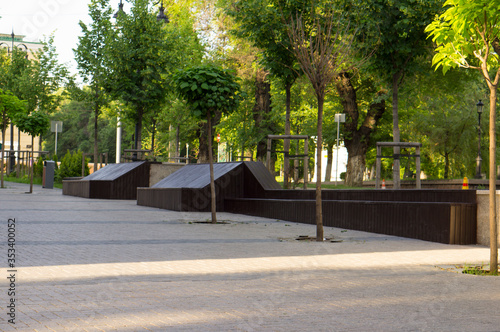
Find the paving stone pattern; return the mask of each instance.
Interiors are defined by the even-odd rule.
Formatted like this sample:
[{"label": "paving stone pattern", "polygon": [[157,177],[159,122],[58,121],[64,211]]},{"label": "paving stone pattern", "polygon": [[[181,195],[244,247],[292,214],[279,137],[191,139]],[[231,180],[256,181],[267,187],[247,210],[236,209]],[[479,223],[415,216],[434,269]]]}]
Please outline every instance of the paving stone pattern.
[{"label": "paving stone pattern", "polygon": [[[218,218],[228,224],[213,225],[202,223],[210,218],[209,213],[182,213],[137,206],[135,201],[92,200],[62,195],[59,189],[50,190],[35,186],[34,194],[26,194],[28,185],[7,183],[7,189],[0,189],[0,308],[0,331],[500,331],[500,278],[465,275],[442,268],[456,264],[488,263],[489,249],[481,246],[455,246],[334,228],[325,228],[325,235],[338,241],[321,243],[294,240],[301,235],[315,236],[315,226],[219,212]],[[16,325],[8,323],[8,311],[7,222],[9,218],[16,218]]]}]

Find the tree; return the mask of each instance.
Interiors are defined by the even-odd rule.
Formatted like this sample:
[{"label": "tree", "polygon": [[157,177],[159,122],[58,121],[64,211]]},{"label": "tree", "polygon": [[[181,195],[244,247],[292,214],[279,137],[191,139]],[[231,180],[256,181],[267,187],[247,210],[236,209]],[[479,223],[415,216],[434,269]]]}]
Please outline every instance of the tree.
[{"label": "tree", "polygon": [[317,228],[316,241],[323,241],[323,222],[321,188],[321,167],[323,140],[322,133],[324,100],[328,85],[348,66],[351,59],[352,43],[354,35],[349,24],[341,17],[335,15],[331,8],[321,8],[312,6],[312,22],[306,23],[302,14],[298,12],[291,16],[284,18],[289,21],[288,33],[294,53],[298,60],[301,67],[314,89],[317,100],[317,169],[318,175],[316,185],[316,220]]},{"label": "tree", "polygon": [[478,70],[486,82],[490,94],[489,139],[489,194],[490,250],[490,274],[498,274],[498,238],[496,200],[496,109],[498,85],[500,81],[500,63],[499,59],[500,49],[500,13],[498,9],[498,2],[485,0],[468,1],[464,0],[447,0],[444,5],[447,10],[429,25],[426,30],[437,46],[433,62],[437,68],[442,67],[444,74],[451,68],[458,67]]},{"label": "tree", "polygon": [[5,92],[0,89],[0,95],[1,129],[2,136],[1,147],[0,168],[1,184],[1,188],[4,188],[4,164],[5,142],[5,134],[7,126],[17,117],[19,113],[24,113],[26,108],[25,103],[21,101],[15,96],[9,92]]},{"label": "tree", "polygon": [[[254,0],[250,1],[246,0],[235,1],[231,6],[226,6],[226,12],[236,21],[237,25],[233,28],[232,33],[239,37],[249,39],[254,46],[260,49],[262,54],[260,62],[271,75],[277,78],[282,82],[286,92],[285,129],[285,135],[290,135],[291,92],[291,88],[295,81],[301,74],[295,54],[292,51],[292,46],[286,28],[280,19],[282,14],[287,15],[292,12],[296,12],[297,7],[293,6],[284,7],[282,1]],[[284,151],[285,155],[284,170],[284,185],[287,189],[289,185],[289,161],[288,156],[290,145],[290,140],[284,140]]]},{"label": "tree", "polygon": [[[356,21],[363,24],[356,44],[356,48],[370,54],[376,45],[376,50],[370,59],[370,65],[392,86],[393,142],[400,142],[398,91],[405,77],[413,72],[419,56],[428,52],[429,44],[424,29],[439,11],[443,0],[364,0],[353,2],[352,6]],[[395,157],[393,172],[394,188],[400,188],[400,160]],[[394,154],[399,155],[399,148],[395,147]]]},{"label": "tree", "polygon": [[83,33],[79,38],[79,42],[77,47],[74,51],[80,74],[85,82],[89,85],[90,93],[85,93],[86,89],[82,90],[84,96],[93,104],[94,114],[94,162],[97,168],[98,152],[98,120],[101,108],[108,103],[108,99],[105,94],[105,88],[108,83],[110,75],[105,56],[106,49],[109,45],[111,41],[113,27],[110,19],[112,11],[109,5],[109,0],[93,0],[89,5],[89,15],[93,22],[88,26],[81,21],[79,23]]},{"label": "tree", "polygon": [[[15,123],[18,128],[23,132],[30,134],[32,138],[31,150],[31,159],[34,155],[34,137],[42,135],[48,129],[50,124],[48,114],[38,110],[30,113],[29,115],[25,113],[19,113],[15,118]],[[34,163],[32,160],[31,165],[30,186],[30,190],[29,194],[33,192],[33,177],[34,173],[33,171]]]},{"label": "tree", "polygon": [[164,105],[170,89],[168,82],[168,76],[175,64],[170,56],[170,52],[178,42],[176,36],[169,36],[166,29],[162,28],[162,22],[158,22],[156,16],[151,14],[148,8],[149,0],[132,0],[131,14],[119,13],[117,19],[117,25],[119,29],[109,47],[106,56],[110,69],[112,80],[107,89],[114,97],[124,102],[126,107],[123,111],[124,117],[136,124],[135,143],[135,149],[140,150],[144,116],[160,108]]},{"label": "tree", "polygon": [[230,71],[218,68],[211,65],[204,65],[176,73],[174,77],[174,84],[181,97],[185,99],[190,108],[190,112],[196,117],[200,119],[206,119],[208,124],[207,130],[208,134],[209,157],[210,171],[211,205],[212,223],[217,223],[216,212],[216,197],[213,166],[213,155],[212,146],[213,140],[211,132],[212,126],[212,118],[219,112],[227,114],[232,112],[238,107],[241,97],[239,84],[236,82],[236,78]]},{"label": "tree", "polygon": [[[346,71],[342,72],[336,79],[335,85],[344,111],[348,116],[347,120],[344,126],[345,131],[344,136],[344,140],[348,153],[348,160],[346,176],[346,184],[349,186],[362,186],[364,173],[366,162],[366,154],[372,143],[371,137],[384,113],[386,109],[386,98],[387,92],[383,89],[377,88],[373,78],[367,70],[358,69],[357,73]],[[366,95],[362,103],[358,99],[363,91]],[[363,112],[361,104],[368,104],[363,118]]]}]

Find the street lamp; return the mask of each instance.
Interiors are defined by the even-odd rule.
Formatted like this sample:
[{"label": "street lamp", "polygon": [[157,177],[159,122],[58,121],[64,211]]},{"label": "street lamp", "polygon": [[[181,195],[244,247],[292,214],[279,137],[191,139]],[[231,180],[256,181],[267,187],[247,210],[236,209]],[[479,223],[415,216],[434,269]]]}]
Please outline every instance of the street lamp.
[{"label": "street lamp", "polygon": [[[158,22],[162,21],[165,23],[169,23],[169,20],[164,11],[165,9],[163,5],[163,0],[161,0],[161,5],[159,10],[159,14],[157,16],[157,20]],[[122,0],[120,0],[119,7],[118,11],[113,15],[113,18],[117,19],[120,13],[124,13]]]},{"label": "street lamp", "polygon": [[477,165],[476,166],[476,173],[475,178],[480,179],[481,177],[481,165],[482,161],[481,154],[481,115],[483,111],[483,107],[484,105],[480,99],[479,102],[475,105],[477,106],[478,120],[478,154],[476,160]]},{"label": "street lamp", "polygon": [[119,17],[118,16],[119,14],[124,12],[123,9],[123,5],[122,0],[120,0],[119,7],[118,11],[113,15],[113,19],[114,17],[115,19]]},{"label": "street lamp", "polygon": [[160,10],[159,8],[159,13],[157,17],[157,20],[158,22],[163,21],[165,23],[169,23],[169,19],[168,18],[165,14],[164,11],[165,9],[163,5],[163,0],[161,2]]}]

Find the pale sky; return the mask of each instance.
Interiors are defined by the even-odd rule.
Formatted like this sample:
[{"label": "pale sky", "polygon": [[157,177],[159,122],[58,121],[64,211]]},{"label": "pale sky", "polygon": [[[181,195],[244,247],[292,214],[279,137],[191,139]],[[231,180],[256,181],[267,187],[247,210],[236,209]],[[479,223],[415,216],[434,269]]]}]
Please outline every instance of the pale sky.
[{"label": "pale sky", "polygon": [[[25,35],[24,41],[36,42],[53,33],[55,37],[55,44],[60,62],[67,64],[72,74],[77,72],[72,49],[76,47],[81,30],[78,24],[80,20],[87,24],[91,23],[88,14],[88,5],[91,0],[0,0],[0,33],[10,34],[14,30],[15,35]],[[111,7],[118,9],[119,0],[110,0]]]}]

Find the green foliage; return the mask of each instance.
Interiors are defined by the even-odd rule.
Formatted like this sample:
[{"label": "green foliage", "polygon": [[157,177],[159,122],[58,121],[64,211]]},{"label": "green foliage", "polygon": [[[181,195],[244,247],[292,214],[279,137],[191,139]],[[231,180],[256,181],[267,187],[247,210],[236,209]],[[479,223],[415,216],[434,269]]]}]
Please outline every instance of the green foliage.
[{"label": "green foliage", "polygon": [[64,97],[60,90],[69,80],[69,73],[65,66],[58,63],[57,52],[54,43],[54,39],[52,35],[42,42],[44,47],[35,54],[36,59],[31,61],[31,65],[29,69],[25,74],[22,81],[24,85],[23,90],[26,95],[22,97],[28,101],[28,111],[32,112],[37,109],[47,114],[51,113],[57,108]]},{"label": "green foliage", "polygon": [[79,24],[82,30],[83,35],[78,37],[79,41],[77,48],[74,51],[79,70],[84,82],[90,84],[92,91],[99,88],[102,88],[109,77],[109,72],[106,61],[105,52],[110,43],[114,33],[111,21],[112,11],[109,5],[109,0],[92,0],[89,6],[89,15],[93,22],[88,26],[80,20]]},{"label": "green foliage", "polygon": [[[485,91],[481,86],[481,78],[465,71],[451,70],[445,75],[434,71],[417,73],[413,78],[409,79],[409,84],[403,90],[401,94],[401,105],[406,111],[402,118],[402,129],[405,140],[421,142],[424,147],[422,151],[422,167],[429,178],[463,178],[464,176],[473,177],[476,163],[478,138],[478,116],[476,110],[475,103],[484,96]],[[486,114],[482,114],[483,140],[487,122]],[[483,161],[486,157],[486,148],[482,154]],[[423,60],[424,63],[429,63],[431,59]],[[487,144],[482,144],[485,149]]]},{"label": "green foliage", "polygon": [[213,116],[217,110],[225,114],[231,113],[237,108],[242,97],[240,90],[240,86],[237,82],[237,80],[230,70],[221,69],[210,65],[204,65],[177,72],[174,76],[174,83],[178,92],[186,101],[189,104],[191,113],[196,117],[200,119],[205,119],[209,114]]},{"label": "green foliage", "polygon": [[[79,149],[77,152],[72,153],[68,150],[64,157],[62,159],[60,164],[58,177],[62,179],[69,177],[82,177],[82,153]],[[88,164],[88,160],[86,158],[85,163],[85,176],[89,175],[90,172]]]},{"label": "green foliage", "polygon": [[437,70],[440,66],[445,74],[450,68],[457,67],[472,68],[479,69],[483,61],[489,67],[499,68],[499,58],[491,44],[496,40],[497,44],[500,33],[500,27],[498,24],[500,17],[500,12],[498,2],[486,0],[467,1],[463,0],[447,0],[444,5],[447,10],[438,18],[428,25],[426,31],[432,39],[437,45],[436,52],[433,61]]},{"label": "green foliage", "polygon": [[226,3],[225,12],[235,20],[236,24],[231,31],[235,36],[249,40],[254,46],[261,50],[260,64],[274,76],[280,79],[285,85],[292,84],[300,74],[301,71],[296,58],[292,51],[292,47],[287,32],[287,27],[282,21],[282,15],[289,15],[299,9],[295,6],[291,5],[286,6],[282,1],[256,0],[240,0],[228,5]]},{"label": "green foliage", "polygon": [[26,109],[26,103],[15,96],[9,91],[4,91],[0,89],[0,123],[2,126],[2,132],[5,130],[9,123],[11,121],[18,117],[19,113],[24,113]]},{"label": "green foliage", "polygon": [[42,158],[38,158],[38,159],[33,166],[33,170],[35,178],[36,177],[42,177],[43,175],[44,159]]},{"label": "green foliage", "polygon": [[174,43],[174,39],[167,35],[166,30],[162,28],[162,23],[156,21],[156,17],[150,13],[148,8],[149,0],[132,0],[131,14],[119,13],[117,20],[118,32],[115,33],[106,53],[107,63],[111,71],[112,80],[108,88],[114,97],[121,100],[129,107],[124,111],[130,119],[135,121],[142,120],[142,115],[164,104],[169,91],[167,78],[174,65],[170,53]]},{"label": "green foliage", "polygon": [[401,71],[410,74],[418,63],[417,59],[428,52],[429,43],[425,32],[425,28],[441,10],[442,0],[360,0],[358,1],[347,1],[347,8],[350,8],[350,14],[354,22],[359,25],[360,30],[356,47],[365,54],[375,51],[371,57],[369,64],[374,68],[390,82],[395,74]]},{"label": "green foliage", "polygon": [[39,136],[43,134],[49,129],[50,123],[49,116],[41,111],[34,111],[29,114],[21,113],[16,116],[14,122],[17,127],[23,132],[30,134],[32,136]]},{"label": "green foliage", "polygon": [[[94,138],[92,134],[94,129],[94,113],[88,111],[91,105],[88,101],[68,100],[63,103],[58,111],[51,116],[51,120],[63,122],[63,131],[58,134],[58,155],[61,159],[67,150],[74,151],[80,150],[86,153],[92,152]],[[98,151],[103,153],[108,152],[109,160],[115,160],[116,142],[116,115],[111,112],[109,108],[105,108],[98,118]],[[55,149],[55,133],[49,132],[44,136],[44,141],[43,149],[53,153]],[[125,144],[127,138],[131,139],[127,132],[134,132],[126,127],[123,131],[123,139]]]}]

